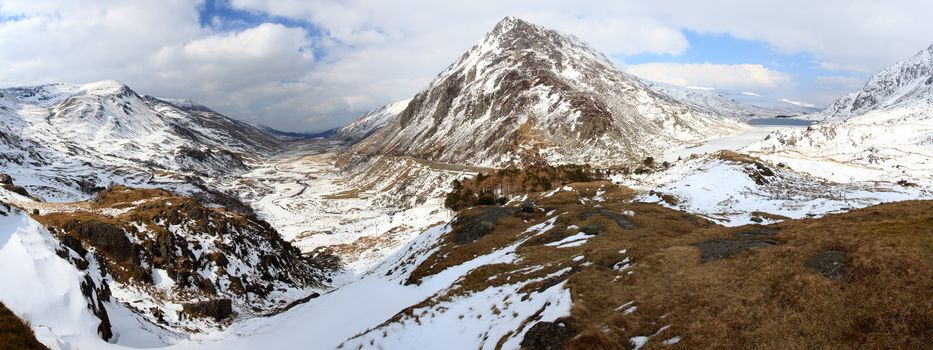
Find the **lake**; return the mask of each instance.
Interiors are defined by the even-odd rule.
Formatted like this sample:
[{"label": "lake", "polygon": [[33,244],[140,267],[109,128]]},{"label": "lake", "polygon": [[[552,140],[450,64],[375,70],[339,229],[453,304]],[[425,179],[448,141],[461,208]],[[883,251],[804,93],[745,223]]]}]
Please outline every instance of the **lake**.
[{"label": "lake", "polygon": [[782,118],[756,118],[754,119],[749,119],[747,124],[754,126],[778,126],[801,127],[810,126],[816,122],[809,120],[798,119]]},{"label": "lake", "polygon": [[680,158],[686,158],[693,154],[713,153],[722,150],[738,150],[750,144],[764,140],[767,135],[776,130],[788,128],[805,128],[815,123],[809,120],[805,120],[784,118],[758,118],[756,119],[750,119],[747,123],[753,127],[741,133],[712,140],[685,148],[669,149],[661,156],[662,160],[673,162]]}]

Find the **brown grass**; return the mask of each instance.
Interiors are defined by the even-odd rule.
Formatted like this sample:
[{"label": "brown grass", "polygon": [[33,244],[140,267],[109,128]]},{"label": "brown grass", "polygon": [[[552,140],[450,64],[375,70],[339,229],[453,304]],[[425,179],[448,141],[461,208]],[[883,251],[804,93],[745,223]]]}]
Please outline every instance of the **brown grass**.
[{"label": "brown grass", "polygon": [[529,193],[549,191],[554,188],[572,183],[595,181],[604,178],[603,172],[591,168],[585,165],[562,165],[558,166],[538,165],[528,165],[523,168],[507,168],[478,174],[471,178],[453,181],[453,190],[445,199],[445,206],[452,209],[457,210],[479,205],[503,204],[508,196]]},{"label": "brown grass", "polygon": [[348,199],[359,198],[360,189],[356,188],[352,188],[354,189],[350,189],[332,194],[324,196],[325,199]]},{"label": "brown grass", "polygon": [[[601,207],[616,212],[632,210],[634,229],[621,228],[605,217],[595,215],[583,221],[579,214],[593,208],[567,192],[564,197],[551,198],[541,207],[561,213],[553,230],[524,242],[517,250],[517,263],[491,265],[478,268],[460,280],[458,294],[547,275],[569,266],[572,273],[526,286],[524,293],[566,280],[574,301],[571,316],[562,320],[580,333],[564,346],[573,349],[630,348],[630,337],[653,335],[644,348],[789,349],[866,348],[928,348],[933,340],[933,238],[933,201],[910,201],[882,205],[816,219],[789,220],[768,226],[779,230],[772,238],[780,244],[746,251],[721,260],[700,263],[700,251],[693,244],[712,239],[729,239],[756,226],[725,228],[693,215],[655,205],[618,200],[601,203]],[[457,245],[447,236],[438,252],[413,271],[414,281],[529,237],[524,230],[547,219],[542,213],[501,219],[492,232],[470,243]],[[848,276],[840,280],[829,279],[806,265],[807,261],[824,250],[845,251]],[[580,247],[558,249],[544,245],[578,232],[569,225],[580,227],[601,223],[603,231]],[[636,311],[626,316],[615,308],[633,300]],[[631,258],[632,268],[621,272],[612,268],[626,257]],[[672,347],[660,343],[677,335],[683,339]],[[535,266],[545,267],[532,273],[522,269]],[[573,256],[584,255],[584,261],[572,262]]]},{"label": "brown grass", "polygon": [[0,350],[15,350],[48,349],[36,339],[30,327],[19,318],[15,314],[0,303]]},{"label": "brown grass", "polygon": [[[651,335],[664,325],[672,326],[649,341],[647,348],[663,348],[660,342],[676,335],[683,338],[678,348],[746,348],[769,349],[856,348],[921,348],[929,345],[933,337],[933,285],[929,276],[933,275],[933,209],[931,202],[905,202],[885,205],[820,219],[792,221],[777,225],[781,230],[777,237],[784,244],[744,252],[730,258],[699,264],[699,251],[689,244],[715,237],[727,237],[740,229],[711,228],[698,230],[681,237],[662,234],[633,243],[634,274],[618,283],[609,283],[607,272],[591,269],[575,274],[568,283],[576,302],[572,319],[585,325],[608,324],[618,329],[618,340],[637,335]],[[843,250],[848,254],[849,276],[845,281],[833,281],[805,266],[806,261],[822,250]],[[635,300],[636,312],[626,316],[612,309],[628,300]]]},{"label": "brown grass", "polygon": [[142,200],[163,197],[169,197],[172,195],[163,189],[147,189],[131,188],[124,186],[118,185],[109,188],[99,193],[95,199],[91,201],[92,206],[99,208],[105,208],[110,207],[119,208],[128,206],[131,203]]}]

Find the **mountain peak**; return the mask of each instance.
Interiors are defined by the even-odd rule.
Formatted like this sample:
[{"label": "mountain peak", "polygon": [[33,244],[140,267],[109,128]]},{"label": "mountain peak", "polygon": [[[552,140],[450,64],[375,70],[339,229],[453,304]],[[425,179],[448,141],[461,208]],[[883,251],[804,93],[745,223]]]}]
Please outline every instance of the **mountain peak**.
[{"label": "mountain peak", "polygon": [[19,100],[30,102],[35,102],[45,104],[56,104],[67,98],[77,96],[100,96],[123,95],[135,95],[135,92],[126,85],[120,82],[113,80],[105,80],[94,82],[81,84],[65,83],[54,83],[30,86],[13,87],[2,89]]},{"label": "mountain peak", "polygon": [[550,35],[561,35],[555,31],[512,16],[508,16],[499,21],[487,35],[483,41],[499,40],[504,42],[524,39],[528,40]]},{"label": "mountain peak", "polygon": [[823,112],[820,118],[833,120],[844,119],[864,114],[876,110],[920,104],[933,105],[933,60],[933,44],[907,59],[892,65],[873,75],[860,90],[849,94],[839,99]]},{"label": "mountain peak", "polygon": [[596,64],[601,66],[615,67],[606,57],[575,37],[568,35],[510,16],[503,19],[486,35],[457,61],[441,74],[440,78],[458,71],[474,71],[479,74],[493,67],[550,66],[547,70],[562,69],[566,66]]},{"label": "mountain peak", "polygon": [[103,95],[120,94],[126,91],[132,91],[128,86],[121,82],[114,80],[104,80],[102,81],[88,83],[79,85],[81,90],[87,94],[96,95]]},{"label": "mountain peak", "polygon": [[[376,154],[401,155],[441,162],[493,167],[543,162],[555,164],[582,163],[605,165],[628,164],[662,148],[732,131],[733,122],[720,120],[654,93],[627,74],[620,71],[604,56],[577,38],[512,17],[505,17],[482,39],[413,98],[406,108],[385,127],[352,148],[350,152],[365,156]],[[682,125],[675,133],[660,125]],[[586,149],[601,149],[597,153]]]},{"label": "mountain peak", "polygon": [[495,25],[493,31],[494,32],[498,30],[506,31],[517,26],[537,26],[529,22],[514,16],[506,16]]}]

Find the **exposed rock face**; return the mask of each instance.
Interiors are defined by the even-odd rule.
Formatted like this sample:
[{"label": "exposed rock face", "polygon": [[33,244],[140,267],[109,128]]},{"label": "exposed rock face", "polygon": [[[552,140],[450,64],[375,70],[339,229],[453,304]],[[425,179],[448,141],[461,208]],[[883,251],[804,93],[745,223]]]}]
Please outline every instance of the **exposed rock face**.
[{"label": "exposed rock face", "polygon": [[896,107],[912,107],[917,104],[933,104],[933,44],[908,59],[893,65],[872,76],[860,90],[851,93],[839,99],[817,116],[817,119],[839,120],[861,115],[874,110],[885,109]]},{"label": "exposed rock face", "polygon": [[6,174],[0,173],[0,188],[2,188],[18,194],[24,196],[29,197],[30,195],[28,191],[22,187],[15,185],[12,177]]},{"label": "exposed rock face", "polygon": [[493,230],[500,218],[511,216],[514,212],[514,209],[494,206],[482,206],[465,212],[458,216],[452,224],[455,241],[459,244],[464,244],[472,242],[487,234]]},{"label": "exposed rock face", "polygon": [[619,212],[605,209],[593,209],[582,212],[579,216],[580,220],[587,220],[591,217],[597,216],[598,217],[603,217],[610,220],[623,229],[631,230],[637,228],[630,220],[629,216]]},{"label": "exposed rock face", "polygon": [[770,247],[782,243],[775,238],[780,230],[775,227],[760,226],[738,232],[734,234],[732,239],[716,239],[700,242],[694,245],[701,251],[700,261],[704,263],[727,258],[751,249]]},{"label": "exposed rock face", "polygon": [[657,153],[666,147],[733,132],[739,129],[739,123],[703,113],[649,89],[636,79],[616,69],[610,61],[577,39],[511,17],[503,20],[482,40],[434,80],[427,88],[416,95],[401,114],[382,129],[352,148],[348,155],[364,158],[375,155],[407,156],[448,163],[490,166],[544,162],[555,164],[571,163],[600,165],[627,164]]},{"label": "exposed rock face", "polygon": [[521,346],[526,349],[541,350],[554,350],[563,349],[564,344],[573,337],[574,333],[564,325],[557,322],[538,322],[530,328],[521,342]]},{"label": "exposed rock face", "polygon": [[807,266],[816,270],[828,278],[836,280],[845,279],[848,275],[848,268],[845,261],[846,259],[846,252],[835,250],[828,250],[819,253],[805,263]]},{"label": "exposed rock face", "polygon": [[282,143],[273,136],[249,124],[233,120],[202,106],[177,101],[171,102],[137,94],[127,86],[112,80],[82,85],[58,84],[0,89],[0,169],[11,176],[32,180],[25,187],[32,195],[49,200],[83,200],[113,183],[132,184],[143,183],[150,179],[152,171],[165,171],[193,173],[219,177],[240,173],[246,170],[244,159],[268,156],[282,149]]},{"label": "exposed rock face", "polygon": [[196,317],[208,317],[212,318],[216,321],[220,321],[231,316],[233,312],[231,300],[227,299],[217,299],[183,304],[183,311],[187,314]]},{"label": "exposed rock face", "polygon": [[[283,240],[273,228],[251,214],[231,212],[223,209],[205,207],[192,198],[175,196],[163,190],[115,187],[102,192],[89,206],[90,211],[48,213],[37,218],[59,237],[62,244],[81,256],[91,251],[119,288],[126,290],[141,288],[151,291],[145,298],[184,304],[186,314],[218,320],[227,318],[234,312],[250,314],[267,312],[310,293],[312,288],[323,286],[329,267],[319,267],[312,261],[301,255],[299,250]],[[148,315],[151,321],[168,325],[185,320],[164,316],[174,314],[169,308],[157,308]],[[137,300],[119,300],[145,311],[150,304],[133,305]]]},{"label": "exposed rock face", "polygon": [[408,105],[411,100],[407,99],[389,104],[373,110],[365,114],[346,126],[336,129],[334,135],[330,136],[334,139],[343,141],[356,142],[362,140],[381,129],[396,118]]}]

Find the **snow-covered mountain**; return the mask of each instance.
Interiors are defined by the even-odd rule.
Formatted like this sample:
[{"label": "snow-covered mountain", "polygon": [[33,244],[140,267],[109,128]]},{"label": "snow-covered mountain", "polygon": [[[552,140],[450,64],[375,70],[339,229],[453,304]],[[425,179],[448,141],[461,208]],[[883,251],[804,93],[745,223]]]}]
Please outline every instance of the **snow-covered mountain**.
[{"label": "snow-covered mountain", "polygon": [[[99,335],[103,340],[118,341],[125,345],[174,337],[183,338],[192,333],[215,330],[231,321],[276,312],[291,303],[307,297],[316,297],[315,291],[323,291],[328,273],[334,268],[321,257],[313,261],[302,255],[267,224],[250,213],[241,213],[202,206],[195,198],[178,196],[156,189],[133,189],[117,186],[102,192],[93,201],[66,203],[37,202],[0,188],[0,260],[8,266],[18,265],[34,267],[41,272],[0,275],[2,285],[30,287],[26,291],[2,290],[0,297],[8,305],[23,313],[30,314],[30,321],[38,328],[53,328],[58,334],[46,335],[55,341],[70,340],[82,328],[95,329],[80,335]],[[52,309],[64,306],[70,311],[57,316]],[[30,289],[45,291],[46,295],[35,295]],[[94,336],[83,341],[100,341]],[[22,240],[26,248],[16,245]]]},{"label": "snow-covered mountain", "polygon": [[817,117],[826,121],[801,130],[782,130],[770,135],[766,141],[750,146],[746,149],[767,159],[787,164],[795,169],[840,182],[865,181],[880,181],[910,183],[933,187],[933,123],[933,45],[903,62],[897,63],[873,76],[863,88],[841,98]]},{"label": "snow-covered mountain", "polygon": [[669,147],[736,132],[744,127],[737,121],[717,116],[680,103],[674,99],[651,90],[638,80],[620,71],[605,57],[578,39],[508,16],[479,42],[412,99],[398,117],[351,149],[350,154],[366,157],[376,155],[406,156],[440,162],[484,166],[500,166],[513,163],[541,162],[556,163],[585,163],[601,166],[631,163],[659,153]]},{"label": "snow-covered mountain", "polygon": [[203,106],[178,101],[170,102],[139,95],[123,84],[113,81],[102,81],[83,85],[58,84],[0,89],[0,164],[6,173],[18,179],[32,193],[47,199],[76,199],[85,197],[113,183],[134,183],[150,178],[153,170],[179,171],[197,174],[228,175],[246,170],[245,158],[273,154],[281,148],[281,141],[249,124],[228,118]]},{"label": "snow-covered mountain", "polygon": [[741,119],[781,117],[790,117],[818,112],[822,109],[817,106],[784,99],[777,99],[751,92],[734,92],[711,88],[689,87],[681,87],[642,79],[641,82],[653,90],[671,97],[682,103],[710,113]]},{"label": "snow-covered mountain", "polygon": [[823,112],[812,117],[818,120],[841,120],[879,110],[901,107],[908,108],[925,108],[921,105],[933,105],[933,44],[908,59],[895,64],[872,76],[862,88],[838,99]]},{"label": "snow-covered mountain", "polygon": [[364,139],[373,133],[377,131],[396,118],[408,105],[411,99],[391,103],[368,112],[347,125],[336,129],[334,134],[331,137],[338,140],[354,142]]},{"label": "snow-covered mountain", "polygon": [[[782,130],[747,148],[647,161],[675,147],[719,147],[699,142],[743,130],[745,117],[802,114],[802,107],[749,94],[674,88],[629,76],[579,40],[509,16],[415,97],[368,112],[355,122],[314,140],[232,120],[196,102],[140,96],[120,83],[108,81],[82,85],[58,84],[0,90],[0,268],[0,284],[0,302],[30,324],[37,338],[53,349],[165,348],[170,349],[344,349],[449,348],[456,349],[738,347],[765,333],[780,347],[841,347],[914,348],[926,339],[923,327],[911,327],[912,320],[929,319],[922,296],[933,284],[910,273],[884,274],[877,271],[926,271],[929,253],[915,249],[931,219],[933,175],[933,110],[921,63],[905,63],[867,90],[878,102],[838,121],[820,123],[805,130]],[[787,325],[786,304],[793,304],[802,320],[863,314],[874,322]],[[810,262],[828,252],[838,257],[828,262],[834,273],[847,266],[853,278],[831,276]],[[849,214],[841,212],[889,201],[906,201]],[[725,317],[734,321],[728,333],[715,326]],[[496,169],[514,163],[539,163],[522,169]],[[879,285],[908,286],[877,294]],[[540,165],[591,164],[594,169]],[[850,338],[854,328],[867,336]]]}]

